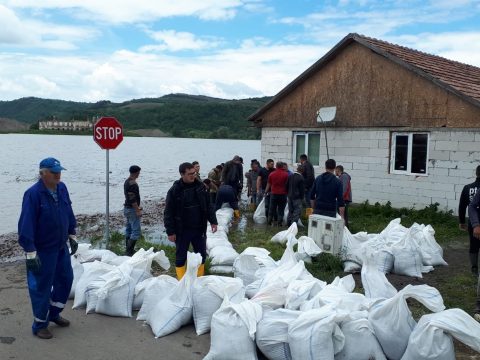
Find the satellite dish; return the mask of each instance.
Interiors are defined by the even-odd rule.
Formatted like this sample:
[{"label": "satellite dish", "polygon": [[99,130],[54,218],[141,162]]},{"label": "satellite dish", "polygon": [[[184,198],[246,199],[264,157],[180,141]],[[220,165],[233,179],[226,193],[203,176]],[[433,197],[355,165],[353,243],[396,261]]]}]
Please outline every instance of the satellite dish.
[{"label": "satellite dish", "polygon": [[332,107],[328,107],[320,108],[317,113],[317,121],[318,123],[327,122],[334,120],[336,113],[336,106]]}]

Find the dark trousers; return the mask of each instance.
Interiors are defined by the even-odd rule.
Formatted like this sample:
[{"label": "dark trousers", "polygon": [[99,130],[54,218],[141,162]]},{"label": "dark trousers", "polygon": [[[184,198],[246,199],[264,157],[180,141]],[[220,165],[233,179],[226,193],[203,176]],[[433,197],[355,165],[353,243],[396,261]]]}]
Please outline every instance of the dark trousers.
[{"label": "dark trousers", "polygon": [[67,248],[65,245],[62,249],[50,251],[41,251],[37,250],[37,255],[40,259],[41,263],[41,269],[37,272],[27,271],[27,282],[33,311],[34,319],[32,330],[36,334],[40,329],[48,327],[49,322],[58,318],[61,311],[63,310],[68,299],[73,281],[73,273],[70,256]]},{"label": "dark trousers", "polygon": [[348,228],[349,225],[348,220],[349,220],[348,213],[349,204],[350,204],[349,202],[345,202],[344,211],[344,225]]},{"label": "dark trousers", "polygon": [[475,312],[478,313],[480,313],[480,276],[478,277],[477,286],[477,290],[476,307]]},{"label": "dark trousers", "polygon": [[187,260],[187,255],[189,248],[190,244],[192,244],[193,250],[195,253],[199,253],[202,257],[202,264],[204,264],[207,255],[206,250],[206,235],[202,229],[184,229],[181,235],[177,234],[175,243],[176,247],[176,267],[180,267],[184,266]]},{"label": "dark trousers", "polygon": [[282,222],[283,220],[285,207],[287,202],[287,195],[271,194],[270,197],[270,202],[268,216],[268,222],[270,223],[272,220]]},{"label": "dark trousers", "polygon": [[217,192],[210,192],[210,204],[214,207],[215,205],[217,196]]},{"label": "dark trousers", "polygon": [[478,254],[480,249],[480,240],[474,237],[473,234],[473,230],[472,226],[469,221],[468,224],[468,230],[470,241],[469,253],[474,254]]},{"label": "dark trousers", "polygon": [[302,208],[303,199],[296,199],[288,198],[288,210],[289,208],[287,225],[289,226],[293,223],[297,223],[300,217]]}]

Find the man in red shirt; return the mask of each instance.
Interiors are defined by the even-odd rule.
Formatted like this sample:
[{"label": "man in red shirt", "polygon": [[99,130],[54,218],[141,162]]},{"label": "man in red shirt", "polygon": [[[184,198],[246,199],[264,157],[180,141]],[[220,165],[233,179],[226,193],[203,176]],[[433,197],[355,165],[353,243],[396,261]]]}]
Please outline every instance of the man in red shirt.
[{"label": "man in red shirt", "polygon": [[287,201],[287,188],[288,172],[284,168],[283,162],[276,162],[276,170],[271,173],[268,178],[268,181],[265,194],[271,193],[270,200],[268,216],[268,224],[272,226],[272,221],[274,221],[279,225],[277,226],[282,226],[282,221],[284,216],[284,212]]}]

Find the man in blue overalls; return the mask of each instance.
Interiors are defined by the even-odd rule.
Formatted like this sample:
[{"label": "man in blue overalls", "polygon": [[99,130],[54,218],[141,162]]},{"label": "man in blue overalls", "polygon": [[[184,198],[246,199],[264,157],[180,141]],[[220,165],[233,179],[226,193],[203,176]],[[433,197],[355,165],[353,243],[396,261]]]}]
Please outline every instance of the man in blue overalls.
[{"label": "man in blue overalls", "polygon": [[32,328],[34,334],[43,339],[48,339],[53,336],[48,329],[49,321],[63,327],[69,326],[70,322],[59,315],[67,301],[73,280],[73,272],[69,253],[66,243],[69,239],[72,255],[77,250],[78,246],[75,235],[76,222],[67,188],[60,180],[62,170],[64,170],[59,161],[53,158],[46,158],[40,162],[40,176],[38,182],[29,188],[24,194],[21,213],[18,225],[19,242],[26,254],[27,279],[34,317]]}]

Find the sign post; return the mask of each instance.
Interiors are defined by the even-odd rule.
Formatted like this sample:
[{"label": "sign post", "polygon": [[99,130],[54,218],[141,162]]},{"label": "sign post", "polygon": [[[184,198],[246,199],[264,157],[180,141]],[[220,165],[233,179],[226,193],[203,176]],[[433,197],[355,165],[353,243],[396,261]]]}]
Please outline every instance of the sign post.
[{"label": "sign post", "polygon": [[110,239],[109,226],[109,149],[115,149],[123,140],[123,128],[116,118],[112,117],[101,117],[96,123],[93,128],[94,134],[94,140],[102,149],[106,150],[106,220],[105,237],[106,245],[108,248],[109,237]]}]

